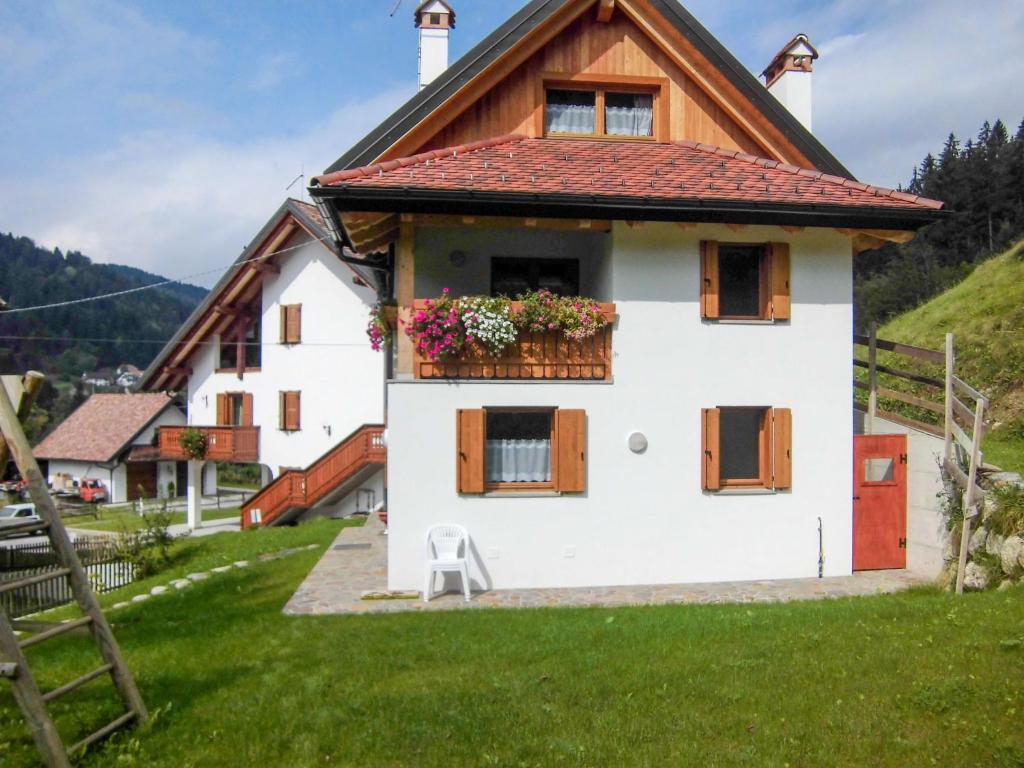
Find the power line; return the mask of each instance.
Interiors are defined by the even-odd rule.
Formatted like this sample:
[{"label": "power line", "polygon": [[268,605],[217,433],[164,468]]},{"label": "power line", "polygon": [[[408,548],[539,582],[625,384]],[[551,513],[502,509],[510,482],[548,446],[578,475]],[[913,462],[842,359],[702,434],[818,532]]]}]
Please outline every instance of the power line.
[{"label": "power line", "polygon": [[[147,285],[104,294],[41,305],[26,307],[17,307],[0,312],[0,318],[7,315],[60,308],[113,298],[136,293],[186,281],[195,278],[222,272],[227,269],[264,258],[262,255],[234,262],[226,267],[220,267],[184,276],[174,279],[169,279]],[[278,255],[305,247],[306,243],[275,251],[273,255]],[[331,238],[313,238],[313,242],[325,242]]]},{"label": "power line", "polygon": [[[94,337],[75,337],[32,335],[0,335],[0,340],[21,340],[67,342],[115,343],[120,344],[149,344],[166,345],[170,340]],[[303,341],[301,346],[326,347],[358,347],[369,346],[369,341],[364,343],[346,342],[313,342]],[[294,347],[295,345],[282,342],[243,342],[243,346],[250,347]],[[194,343],[195,346],[203,346],[222,345],[221,341],[203,341]],[[231,347],[237,347],[237,342],[233,340],[226,344]]]}]

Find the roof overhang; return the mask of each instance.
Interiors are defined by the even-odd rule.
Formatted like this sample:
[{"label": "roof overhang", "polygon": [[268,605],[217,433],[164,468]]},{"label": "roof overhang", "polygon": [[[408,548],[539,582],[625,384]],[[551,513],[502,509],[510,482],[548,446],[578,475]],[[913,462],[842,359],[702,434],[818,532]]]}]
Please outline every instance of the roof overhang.
[{"label": "roof overhang", "polygon": [[349,212],[407,213],[560,218],[610,220],[782,225],[787,226],[914,231],[948,214],[942,210],[884,207],[793,204],[774,202],[739,202],[726,200],[619,197],[602,195],[506,193],[412,188],[392,189],[352,186],[311,188],[311,194],[320,199],[332,201],[338,210]]}]

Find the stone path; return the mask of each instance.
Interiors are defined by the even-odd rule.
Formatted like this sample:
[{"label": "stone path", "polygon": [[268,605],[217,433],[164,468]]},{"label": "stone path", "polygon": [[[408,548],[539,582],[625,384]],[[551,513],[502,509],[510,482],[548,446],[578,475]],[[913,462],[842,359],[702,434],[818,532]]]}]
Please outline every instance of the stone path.
[{"label": "stone path", "polygon": [[384,592],[387,588],[387,540],[382,525],[376,517],[371,517],[362,528],[345,528],[286,605],[284,613],[291,615],[361,614],[464,609],[685,604],[779,602],[892,593],[927,581],[902,570],[867,572],[842,577],[705,584],[661,585],[614,587],[501,590],[474,594],[469,604],[454,592],[436,597],[426,604],[420,599],[382,600],[363,600],[366,592]]}]

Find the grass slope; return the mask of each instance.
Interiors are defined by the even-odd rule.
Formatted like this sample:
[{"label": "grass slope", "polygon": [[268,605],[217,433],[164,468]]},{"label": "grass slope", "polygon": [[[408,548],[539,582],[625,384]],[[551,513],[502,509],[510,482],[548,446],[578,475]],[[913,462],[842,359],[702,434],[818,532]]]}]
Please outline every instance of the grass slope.
[{"label": "grass slope", "polygon": [[894,319],[879,330],[882,338],[935,349],[943,349],[945,333],[952,332],[956,334],[959,373],[966,381],[980,387],[993,401],[992,415],[998,424],[986,439],[984,446],[987,461],[1015,471],[1024,471],[1024,241],[1007,251],[979,265],[965,280],[921,306]]},{"label": "grass slope", "polygon": [[[1019,766],[1024,764],[1024,683],[1018,672],[1024,660],[1024,590],[953,597],[929,589],[895,596],[775,605],[488,611],[345,617],[285,617],[280,610],[321,554],[310,551],[229,573],[112,614],[117,634],[155,718],[147,728],[122,734],[81,761],[83,766],[417,766],[902,766]],[[240,553],[317,541],[325,549],[338,531],[338,522],[320,521],[299,527],[186,542],[196,563],[236,559]],[[69,638],[32,650],[47,689],[90,668],[82,640]],[[35,764],[35,756],[6,689],[0,688],[0,764],[14,768]],[[77,710],[60,703],[60,727],[80,732],[115,714],[107,685],[95,683],[79,691]]]}]

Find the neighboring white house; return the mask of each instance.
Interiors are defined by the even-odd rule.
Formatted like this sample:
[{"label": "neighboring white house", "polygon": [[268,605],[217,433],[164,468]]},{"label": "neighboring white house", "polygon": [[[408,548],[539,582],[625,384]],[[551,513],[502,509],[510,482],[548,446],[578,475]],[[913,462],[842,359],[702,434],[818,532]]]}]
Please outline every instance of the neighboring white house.
[{"label": "neighboring white house", "polygon": [[160,459],[155,437],[160,428],[184,424],[184,414],[171,398],[162,394],[94,394],[33,449],[36,460],[46,462],[47,481],[55,488],[71,489],[84,478],[98,479],[106,485],[112,503],[122,503],[142,496],[152,498],[183,493],[184,463]]},{"label": "neighboring white house", "polygon": [[[280,207],[213,290],[143,374],[141,387],[182,392],[187,406],[187,423],[208,435],[207,465],[219,461],[261,464],[264,484],[290,470],[302,470],[343,444],[347,436],[365,424],[383,423],[384,359],[372,350],[365,333],[369,310],[376,302],[372,270],[359,270],[344,262],[344,252],[333,243],[315,207],[290,199]],[[360,499],[380,500],[383,495],[383,468],[377,464],[356,473],[355,484],[366,491]],[[183,459],[179,429],[165,429],[160,437],[162,455]],[[195,487],[202,461],[191,461],[190,486]],[[316,500],[321,512],[337,512],[330,498]],[[358,499],[353,495],[349,505],[353,510]]]}]

